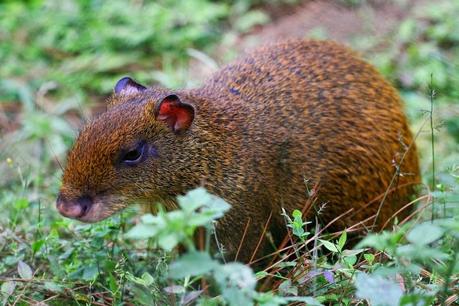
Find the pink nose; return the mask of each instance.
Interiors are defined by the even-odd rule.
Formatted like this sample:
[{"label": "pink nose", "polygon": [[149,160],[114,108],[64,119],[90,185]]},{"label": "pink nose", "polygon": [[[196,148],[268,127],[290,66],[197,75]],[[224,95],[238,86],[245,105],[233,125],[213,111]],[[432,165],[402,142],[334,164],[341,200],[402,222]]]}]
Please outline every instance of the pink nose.
[{"label": "pink nose", "polygon": [[89,210],[92,204],[92,200],[89,196],[84,196],[80,197],[75,200],[68,200],[64,199],[61,195],[59,195],[56,202],[56,206],[60,214],[66,217],[76,219],[80,218],[86,214]]}]

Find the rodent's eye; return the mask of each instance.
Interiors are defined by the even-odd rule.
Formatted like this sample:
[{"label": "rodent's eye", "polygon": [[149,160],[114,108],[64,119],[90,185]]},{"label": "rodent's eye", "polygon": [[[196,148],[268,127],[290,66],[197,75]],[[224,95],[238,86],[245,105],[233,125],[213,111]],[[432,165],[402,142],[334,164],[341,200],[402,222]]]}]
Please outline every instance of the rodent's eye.
[{"label": "rodent's eye", "polygon": [[121,156],[121,163],[132,166],[137,164],[144,160],[146,144],[143,142],[139,144],[138,144],[136,148],[133,149],[128,151]]}]

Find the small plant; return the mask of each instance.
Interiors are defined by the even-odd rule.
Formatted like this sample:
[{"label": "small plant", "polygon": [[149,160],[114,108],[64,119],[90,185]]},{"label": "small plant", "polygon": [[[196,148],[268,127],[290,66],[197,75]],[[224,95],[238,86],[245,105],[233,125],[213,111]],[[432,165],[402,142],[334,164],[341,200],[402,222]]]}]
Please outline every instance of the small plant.
[{"label": "small plant", "polygon": [[[371,274],[365,274],[359,273],[356,280],[357,297],[368,299],[375,305],[412,305],[418,303],[428,305],[433,303],[444,304],[453,292],[450,284],[458,281],[459,269],[457,255],[459,244],[459,238],[457,234],[459,227],[459,221],[457,217],[448,219],[438,219],[433,222],[425,222],[409,228],[412,224],[408,224],[398,231],[390,233],[372,234],[368,236],[359,243],[358,247],[370,247],[379,252],[379,256],[386,258],[387,262],[374,269]],[[386,291],[384,295],[380,294],[382,290]],[[426,280],[429,284],[425,285]]]},{"label": "small plant", "polygon": [[[219,198],[209,194],[202,187],[189,192],[184,196],[179,196],[177,200],[180,209],[170,212],[160,209],[157,216],[148,215],[142,216],[142,222],[131,229],[125,236],[134,239],[146,239],[151,238],[155,244],[166,251],[170,251],[180,245],[185,246],[186,252],[182,254],[169,265],[169,278],[176,280],[175,284],[165,289],[169,293],[177,295],[180,301],[189,303],[194,300],[200,305],[214,305],[216,299],[224,301],[230,305],[251,305],[255,302],[259,305],[283,305],[293,301],[306,302],[312,305],[321,305],[315,299],[308,297],[302,297],[294,296],[286,297],[269,293],[260,293],[256,291],[257,278],[252,270],[247,266],[236,262],[222,263],[212,258],[210,253],[209,242],[213,228],[213,222],[217,222],[231,206]],[[193,242],[195,235],[195,230],[199,227],[205,227],[207,231],[205,250],[197,250]],[[208,297],[206,293],[213,282],[221,295],[212,298]],[[144,275],[140,278],[135,281],[149,289],[151,276]],[[202,287],[197,284],[207,284]]]}]

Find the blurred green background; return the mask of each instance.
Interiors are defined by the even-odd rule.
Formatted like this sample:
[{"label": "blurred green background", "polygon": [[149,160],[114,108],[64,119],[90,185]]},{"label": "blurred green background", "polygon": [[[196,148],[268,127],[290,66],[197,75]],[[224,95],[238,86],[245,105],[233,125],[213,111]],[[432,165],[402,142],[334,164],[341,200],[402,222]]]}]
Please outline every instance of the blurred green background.
[{"label": "blurred green background", "polygon": [[[293,18],[306,18],[302,13],[310,1],[266,0],[213,1],[207,0],[117,1],[85,0],[0,1],[0,275],[14,275],[18,261],[25,259],[50,281],[30,294],[37,300],[44,298],[47,291],[60,292],[69,299],[92,286],[116,290],[116,284],[127,277],[108,273],[103,280],[94,281],[103,271],[122,270],[135,274],[151,269],[151,265],[139,260],[144,254],[129,252],[129,245],[118,240],[120,222],[131,222],[129,211],[102,224],[90,227],[62,218],[55,212],[54,205],[66,152],[84,121],[104,109],[104,102],[119,78],[128,74],[144,84],[159,84],[170,87],[196,86],[213,71],[236,56],[245,48],[266,42],[269,32],[290,22],[292,36],[338,39],[358,50],[398,87],[406,103],[406,109],[414,133],[419,132],[418,143],[425,184],[438,192],[439,201],[456,201],[459,171],[459,1],[390,1],[390,7],[404,16],[393,22],[391,29],[377,35],[353,27],[350,20],[351,36],[336,36],[332,30],[321,27],[320,16],[307,31],[293,28],[299,23]],[[365,19],[371,29],[373,19],[377,23],[385,6],[379,1],[337,1],[328,1],[339,11],[345,11]],[[435,132],[436,171],[432,173],[431,130]],[[156,274],[159,283],[165,281],[161,273],[161,257],[157,256]],[[64,293],[62,284],[55,284],[57,279],[65,280],[72,293]],[[110,251],[110,259],[107,259],[107,241],[119,241]],[[432,101],[434,126],[430,126],[429,115]],[[434,175],[438,185],[431,186]]]}]

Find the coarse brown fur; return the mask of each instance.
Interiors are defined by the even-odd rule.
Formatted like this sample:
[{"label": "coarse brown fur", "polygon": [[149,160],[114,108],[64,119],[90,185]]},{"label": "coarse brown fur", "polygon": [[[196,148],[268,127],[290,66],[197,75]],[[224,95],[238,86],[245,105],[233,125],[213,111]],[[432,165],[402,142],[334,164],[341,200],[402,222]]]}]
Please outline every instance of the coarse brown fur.
[{"label": "coarse brown fur", "polygon": [[[87,125],[81,132],[69,155],[60,196],[69,199],[90,195],[94,200],[91,215],[80,220],[92,222],[105,218],[134,201],[155,204],[158,200],[173,208],[175,196],[201,185],[231,204],[232,208],[217,224],[217,235],[231,259],[240,245],[246,223],[250,223],[238,259],[247,262],[250,258],[271,212],[269,228],[276,238],[284,235],[286,226],[281,214],[281,207],[288,212],[303,207],[309,198],[308,187],[319,185],[316,203],[326,204],[319,217],[325,224],[350,209],[354,210],[333,224],[335,229],[344,228],[372,216],[377,212],[382,196],[389,187],[395,188],[384,201],[376,223],[378,228],[408,201],[413,192],[413,185],[420,180],[416,150],[402,108],[402,103],[395,89],[371,66],[351,51],[333,42],[293,40],[260,48],[220,70],[200,88],[176,91],[155,87],[130,95],[114,95],[107,111]],[[181,134],[174,134],[167,125],[155,119],[154,112],[156,104],[169,94],[175,94],[195,108],[195,117],[190,128]],[[123,167],[116,164],[117,153],[141,139],[156,146],[158,156],[149,158],[136,167]],[[395,184],[389,185],[395,175]]]}]

